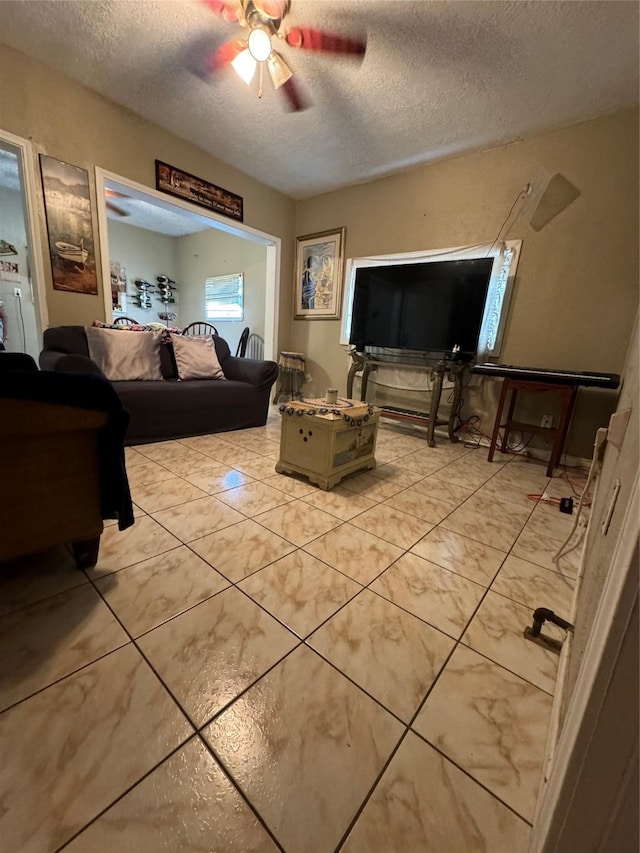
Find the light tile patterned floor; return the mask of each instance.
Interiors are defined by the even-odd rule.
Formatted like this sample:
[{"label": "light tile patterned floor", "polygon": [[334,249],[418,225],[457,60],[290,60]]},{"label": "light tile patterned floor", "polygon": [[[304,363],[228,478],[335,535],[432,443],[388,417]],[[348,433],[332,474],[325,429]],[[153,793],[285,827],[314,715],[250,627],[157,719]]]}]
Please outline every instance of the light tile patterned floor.
[{"label": "light tile patterned floor", "polygon": [[[507,456],[488,464],[485,452],[440,440],[431,450],[420,430],[388,422],[380,429],[377,469],[350,477],[330,493],[274,472],[280,424],[275,406],[265,427],[126,449],[137,522],[122,534],[113,523],[105,528],[97,567],[79,573],[61,549],[0,569],[0,850],[117,853],[121,851],[251,851],[397,853],[525,853],[534,812],[556,675],[557,656],[522,638],[533,608],[544,605],[567,617],[574,592],[579,549],[572,550],[557,568],[551,560],[573,519],[526,497],[549,486],[543,466]],[[571,494],[568,481],[556,479],[549,485],[554,495]]]}]

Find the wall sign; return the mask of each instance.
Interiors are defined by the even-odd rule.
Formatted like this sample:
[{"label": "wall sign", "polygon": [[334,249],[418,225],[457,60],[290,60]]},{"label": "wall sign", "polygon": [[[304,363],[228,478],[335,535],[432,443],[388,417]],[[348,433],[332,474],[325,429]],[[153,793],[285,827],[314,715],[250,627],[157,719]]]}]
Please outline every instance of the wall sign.
[{"label": "wall sign", "polygon": [[156,189],[186,200],[205,208],[243,222],[243,198],[208,182],[156,159]]}]

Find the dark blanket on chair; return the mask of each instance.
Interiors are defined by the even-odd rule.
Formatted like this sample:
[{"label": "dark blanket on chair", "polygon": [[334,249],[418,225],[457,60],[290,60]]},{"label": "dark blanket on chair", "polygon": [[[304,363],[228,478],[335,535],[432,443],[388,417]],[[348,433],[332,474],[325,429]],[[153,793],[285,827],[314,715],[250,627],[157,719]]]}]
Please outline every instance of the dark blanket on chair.
[{"label": "dark blanket on chair", "polygon": [[123,440],[130,420],[112,386],[105,378],[90,374],[57,373],[38,370],[34,361],[32,369],[24,360],[20,365],[3,353],[0,357],[0,399],[21,399],[74,407],[87,410],[105,412],[108,416],[107,424],[100,430],[98,435],[101,503],[102,517],[106,519],[118,519],[119,530],[124,530],[134,523],[133,509],[125,465]]}]

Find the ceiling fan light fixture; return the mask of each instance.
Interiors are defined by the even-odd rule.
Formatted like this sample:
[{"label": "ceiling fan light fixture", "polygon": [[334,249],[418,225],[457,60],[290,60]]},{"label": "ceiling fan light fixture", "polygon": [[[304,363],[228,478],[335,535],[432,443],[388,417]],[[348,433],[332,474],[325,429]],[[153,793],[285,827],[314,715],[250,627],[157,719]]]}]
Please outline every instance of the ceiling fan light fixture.
[{"label": "ceiling fan light fixture", "polygon": [[248,85],[249,85],[254,76],[257,65],[256,61],[248,49],[245,49],[235,57],[231,63],[238,76]]},{"label": "ceiling fan light fixture", "polygon": [[253,59],[257,62],[262,62],[268,59],[272,51],[271,40],[271,36],[266,29],[256,25],[249,34],[248,39],[248,49]]},{"label": "ceiling fan light fixture", "polygon": [[293,73],[283,58],[277,52],[273,51],[267,60],[267,66],[274,88],[278,89],[292,77]]}]

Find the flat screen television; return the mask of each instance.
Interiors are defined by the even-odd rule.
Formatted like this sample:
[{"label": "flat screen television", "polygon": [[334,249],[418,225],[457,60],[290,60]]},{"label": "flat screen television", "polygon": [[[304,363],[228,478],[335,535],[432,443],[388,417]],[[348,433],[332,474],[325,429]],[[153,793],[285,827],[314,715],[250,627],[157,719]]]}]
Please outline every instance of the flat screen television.
[{"label": "flat screen television", "polygon": [[428,352],[447,353],[458,347],[461,356],[471,358],[476,355],[493,262],[492,257],[468,260],[402,264],[359,268],[356,272],[350,341],[361,352],[367,347],[404,349]]}]

